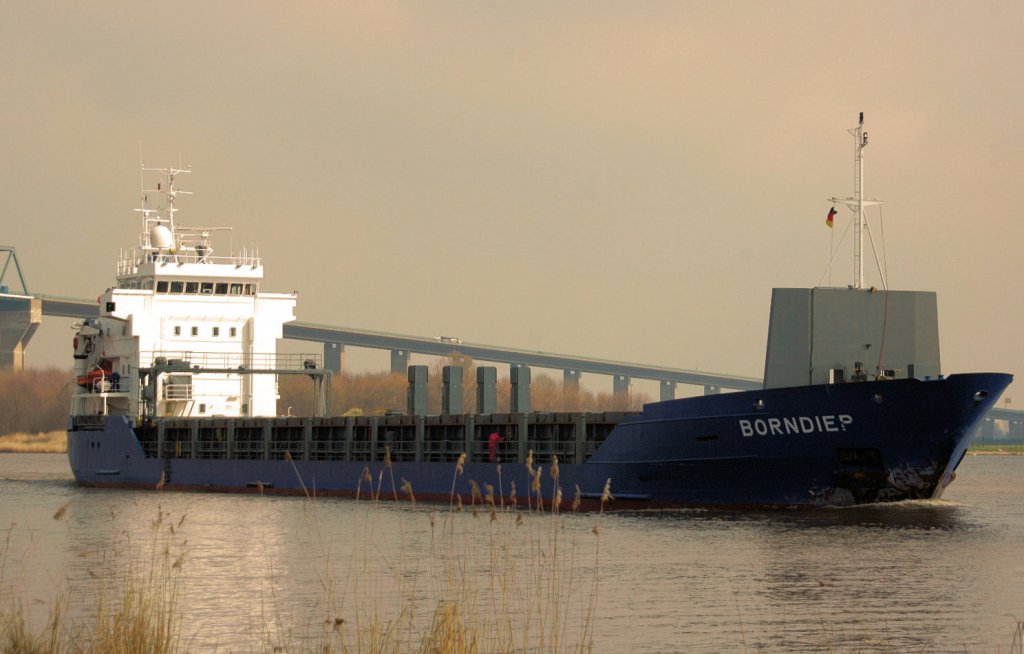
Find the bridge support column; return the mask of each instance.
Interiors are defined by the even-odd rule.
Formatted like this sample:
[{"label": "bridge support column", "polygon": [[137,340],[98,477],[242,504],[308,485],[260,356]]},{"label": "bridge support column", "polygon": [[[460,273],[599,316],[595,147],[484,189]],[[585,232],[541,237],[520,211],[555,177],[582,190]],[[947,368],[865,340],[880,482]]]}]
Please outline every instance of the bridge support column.
[{"label": "bridge support column", "polygon": [[345,347],[343,343],[325,342],[323,345],[324,368],[335,374],[343,373],[345,356]]},{"label": "bridge support column", "polygon": [[28,343],[41,323],[42,317],[42,303],[39,299],[27,297],[2,297],[0,301],[0,369],[22,370],[24,366],[25,350]]},{"label": "bridge support column", "polygon": [[710,385],[706,384],[704,387],[704,394],[709,395],[720,394],[721,390],[719,386],[715,385]]},{"label": "bridge support column", "polygon": [[663,380],[660,383],[660,401],[668,401],[676,399],[676,389],[677,385],[675,381]]},{"label": "bridge support column", "polygon": [[428,369],[425,365],[408,366],[408,380],[409,382],[408,391],[407,414],[413,416],[425,416],[427,413],[427,391]]},{"label": "bridge support column", "polygon": [[530,383],[530,368],[526,366],[516,364],[510,367],[511,392],[510,401],[510,413],[529,413],[531,410]]},{"label": "bridge support column", "polygon": [[1024,420],[1008,420],[1008,436],[1014,443],[1024,442]]},{"label": "bridge support column", "polygon": [[980,421],[979,421],[975,437],[979,443],[991,443],[994,441],[995,429],[994,430],[995,424],[993,419],[987,416]]},{"label": "bridge support column", "polygon": [[458,415],[463,413],[463,368],[458,366],[444,366],[442,369],[442,378],[443,382],[442,393],[442,415]]},{"label": "bridge support column", "polygon": [[579,410],[580,376],[582,372],[578,369],[563,369],[563,380],[562,393],[563,405],[562,410],[567,411],[574,412]]},{"label": "bridge support column", "polygon": [[631,382],[631,378],[626,375],[617,375],[613,376],[613,402],[616,409],[621,410],[627,409],[629,404],[629,390]]},{"label": "bridge support column", "polygon": [[492,366],[483,366],[477,368],[476,410],[477,414],[493,414],[496,410],[496,368]]},{"label": "bridge support column", "polygon": [[580,387],[580,379],[581,371],[578,369],[563,369],[563,391],[566,393],[573,393],[578,394]]},{"label": "bridge support column", "polygon": [[409,366],[410,353],[408,350],[396,349],[391,351],[391,370],[392,374],[406,374],[407,369]]}]

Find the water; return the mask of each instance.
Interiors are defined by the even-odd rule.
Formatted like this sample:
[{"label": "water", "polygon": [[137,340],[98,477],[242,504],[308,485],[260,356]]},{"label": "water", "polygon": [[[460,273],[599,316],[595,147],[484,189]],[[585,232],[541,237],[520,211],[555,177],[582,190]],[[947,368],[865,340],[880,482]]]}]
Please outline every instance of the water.
[{"label": "water", "polygon": [[[572,581],[567,577],[570,641],[590,599],[596,539],[591,530],[599,525],[597,619],[592,621],[596,652],[775,652],[808,651],[1008,652],[1013,644],[1017,618],[1024,619],[1024,457],[967,457],[943,501],[802,512],[732,512],[704,511],[562,516],[562,550],[571,549]],[[192,651],[248,651],[320,628],[329,610],[324,605],[327,583],[351,584],[350,566],[371,561],[399,575],[370,576],[345,592],[348,607],[361,601],[393,603],[399,593],[427,594],[432,562],[428,508],[386,507],[369,515],[351,500],[320,500],[314,509],[300,498],[78,489],[72,482],[64,455],[0,455],[0,528],[10,528],[2,581],[4,595],[13,590],[34,615],[43,612],[61,587],[69,594],[72,614],[88,615],[103,579],[115,579],[152,546],[155,520],[164,511],[163,542],[185,553],[182,630]],[[471,565],[487,570],[487,526],[459,537],[458,549],[471,554]],[[52,517],[62,505],[67,507],[60,520]]]}]

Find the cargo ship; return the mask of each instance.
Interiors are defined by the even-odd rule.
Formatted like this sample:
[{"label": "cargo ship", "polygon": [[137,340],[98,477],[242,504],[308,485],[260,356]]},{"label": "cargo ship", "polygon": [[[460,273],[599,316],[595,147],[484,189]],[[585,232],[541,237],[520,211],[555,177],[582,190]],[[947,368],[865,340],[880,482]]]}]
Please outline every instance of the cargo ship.
[{"label": "cargo ship", "polygon": [[[449,393],[461,390],[461,368],[445,367],[445,411],[425,416],[413,400],[424,379],[410,368],[410,408],[404,415],[330,416],[330,374],[320,356],[276,353],[284,324],[295,319],[296,294],[266,292],[259,253],[243,251],[222,256],[214,248],[217,229],[181,227],[177,219],[178,178],[189,170],[144,168],[142,173],[158,180],[154,188],[143,188],[139,244],[121,252],[115,285],[99,297],[98,315],[74,327],[74,389],[68,433],[68,458],[78,484],[94,487],[353,496],[383,493],[449,503],[482,501],[482,493],[505,505],[623,509],[690,507],[799,507],[872,503],[942,497],[967,449],[974,427],[1013,379],[1002,373],[941,374],[935,293],[863,286],[864,199],[862,154],[867,141],[862,115],[855,129],[855,184],[852,198],[831,198],[830,227],[837,203],[849,207],[854,233],[854,283],[846,287],[776,288],[772,294],[763,389],[649,403],[639,412],[557,413],[493,413],[493,375],[478,378],[479,413],[463,414]],[[317,402],[312,416],[278,416],[277,383],[282,374],[308,377]]]}]

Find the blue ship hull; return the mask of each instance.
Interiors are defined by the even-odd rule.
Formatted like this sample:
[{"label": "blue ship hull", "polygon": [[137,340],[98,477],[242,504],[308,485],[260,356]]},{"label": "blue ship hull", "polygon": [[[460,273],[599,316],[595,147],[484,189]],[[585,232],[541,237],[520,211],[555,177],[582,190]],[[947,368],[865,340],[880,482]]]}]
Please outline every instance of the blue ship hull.
[{"label": "blue ship hull", "polygon": [[560,496],[562,510],[570,508],[577,494],[584,509],[597,507],[608,479],[614,500],[605,509],[692,507],[788,507],[854,504],[940,497],[966,451],[974,427],[1013,379],[1002,373],[971,373],[930,380],[911,379],[784,388],[713,395],[648,404],[641,413],[625,417],[584,463],[560,464],[557,481],[551,474],[551,464],[543,465],[538,493],[526,462],[466,461],[460,475],[455,462],[326,461],[322,460],[155,457],[146,452],[127,417],[109,416],[87,429],[73,424],[68,435],[68,455],[76,480],[86,486],[355,496],[380,492],[405,498],[401,481],[408,481],[417,500],[451,502],[457,494],[464,503],[481,502],[472,489],[492,487],[496,502],[549,505]]}]

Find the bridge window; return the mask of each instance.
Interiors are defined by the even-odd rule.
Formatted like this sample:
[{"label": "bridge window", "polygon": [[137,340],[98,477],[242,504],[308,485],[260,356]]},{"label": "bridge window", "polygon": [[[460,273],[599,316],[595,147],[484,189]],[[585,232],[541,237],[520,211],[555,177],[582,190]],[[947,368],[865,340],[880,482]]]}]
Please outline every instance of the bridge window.
[{"label": "bridge window", "polygon": [[212,294],[214,290],[214,284],[211,282],[202,282],[201,285],[201,294]]},{"label": "bridge window", "polygon": [[184,282],[180,281],[170,281],[170,293],[182,293],[184,290]]},{"label": "bridge window", "polygon": [[256,294],[256,284],[245,284],[245,294],[251,296]]},{"label": "bridge window", "polygon": [[197,294],[199,291],[199,282],[186,282],[185,288],[185,292],[189,294]]},{"label": "bridge window", "polygon": [[242,295],[243,289],[243,285],[239,283],[232,283],[230,286],[230,294],[235,296]]},{"label": "bridge window", "polygon": [[158,281],[156,291],[159,293],[164,293],[168,292],[168,287],[169,285],[167,281]]},{"label": "bridge window", "polygon": [[228,283],[217,283],[215,289],[215,293],[218,295],[226,295],[228,292]]}]

